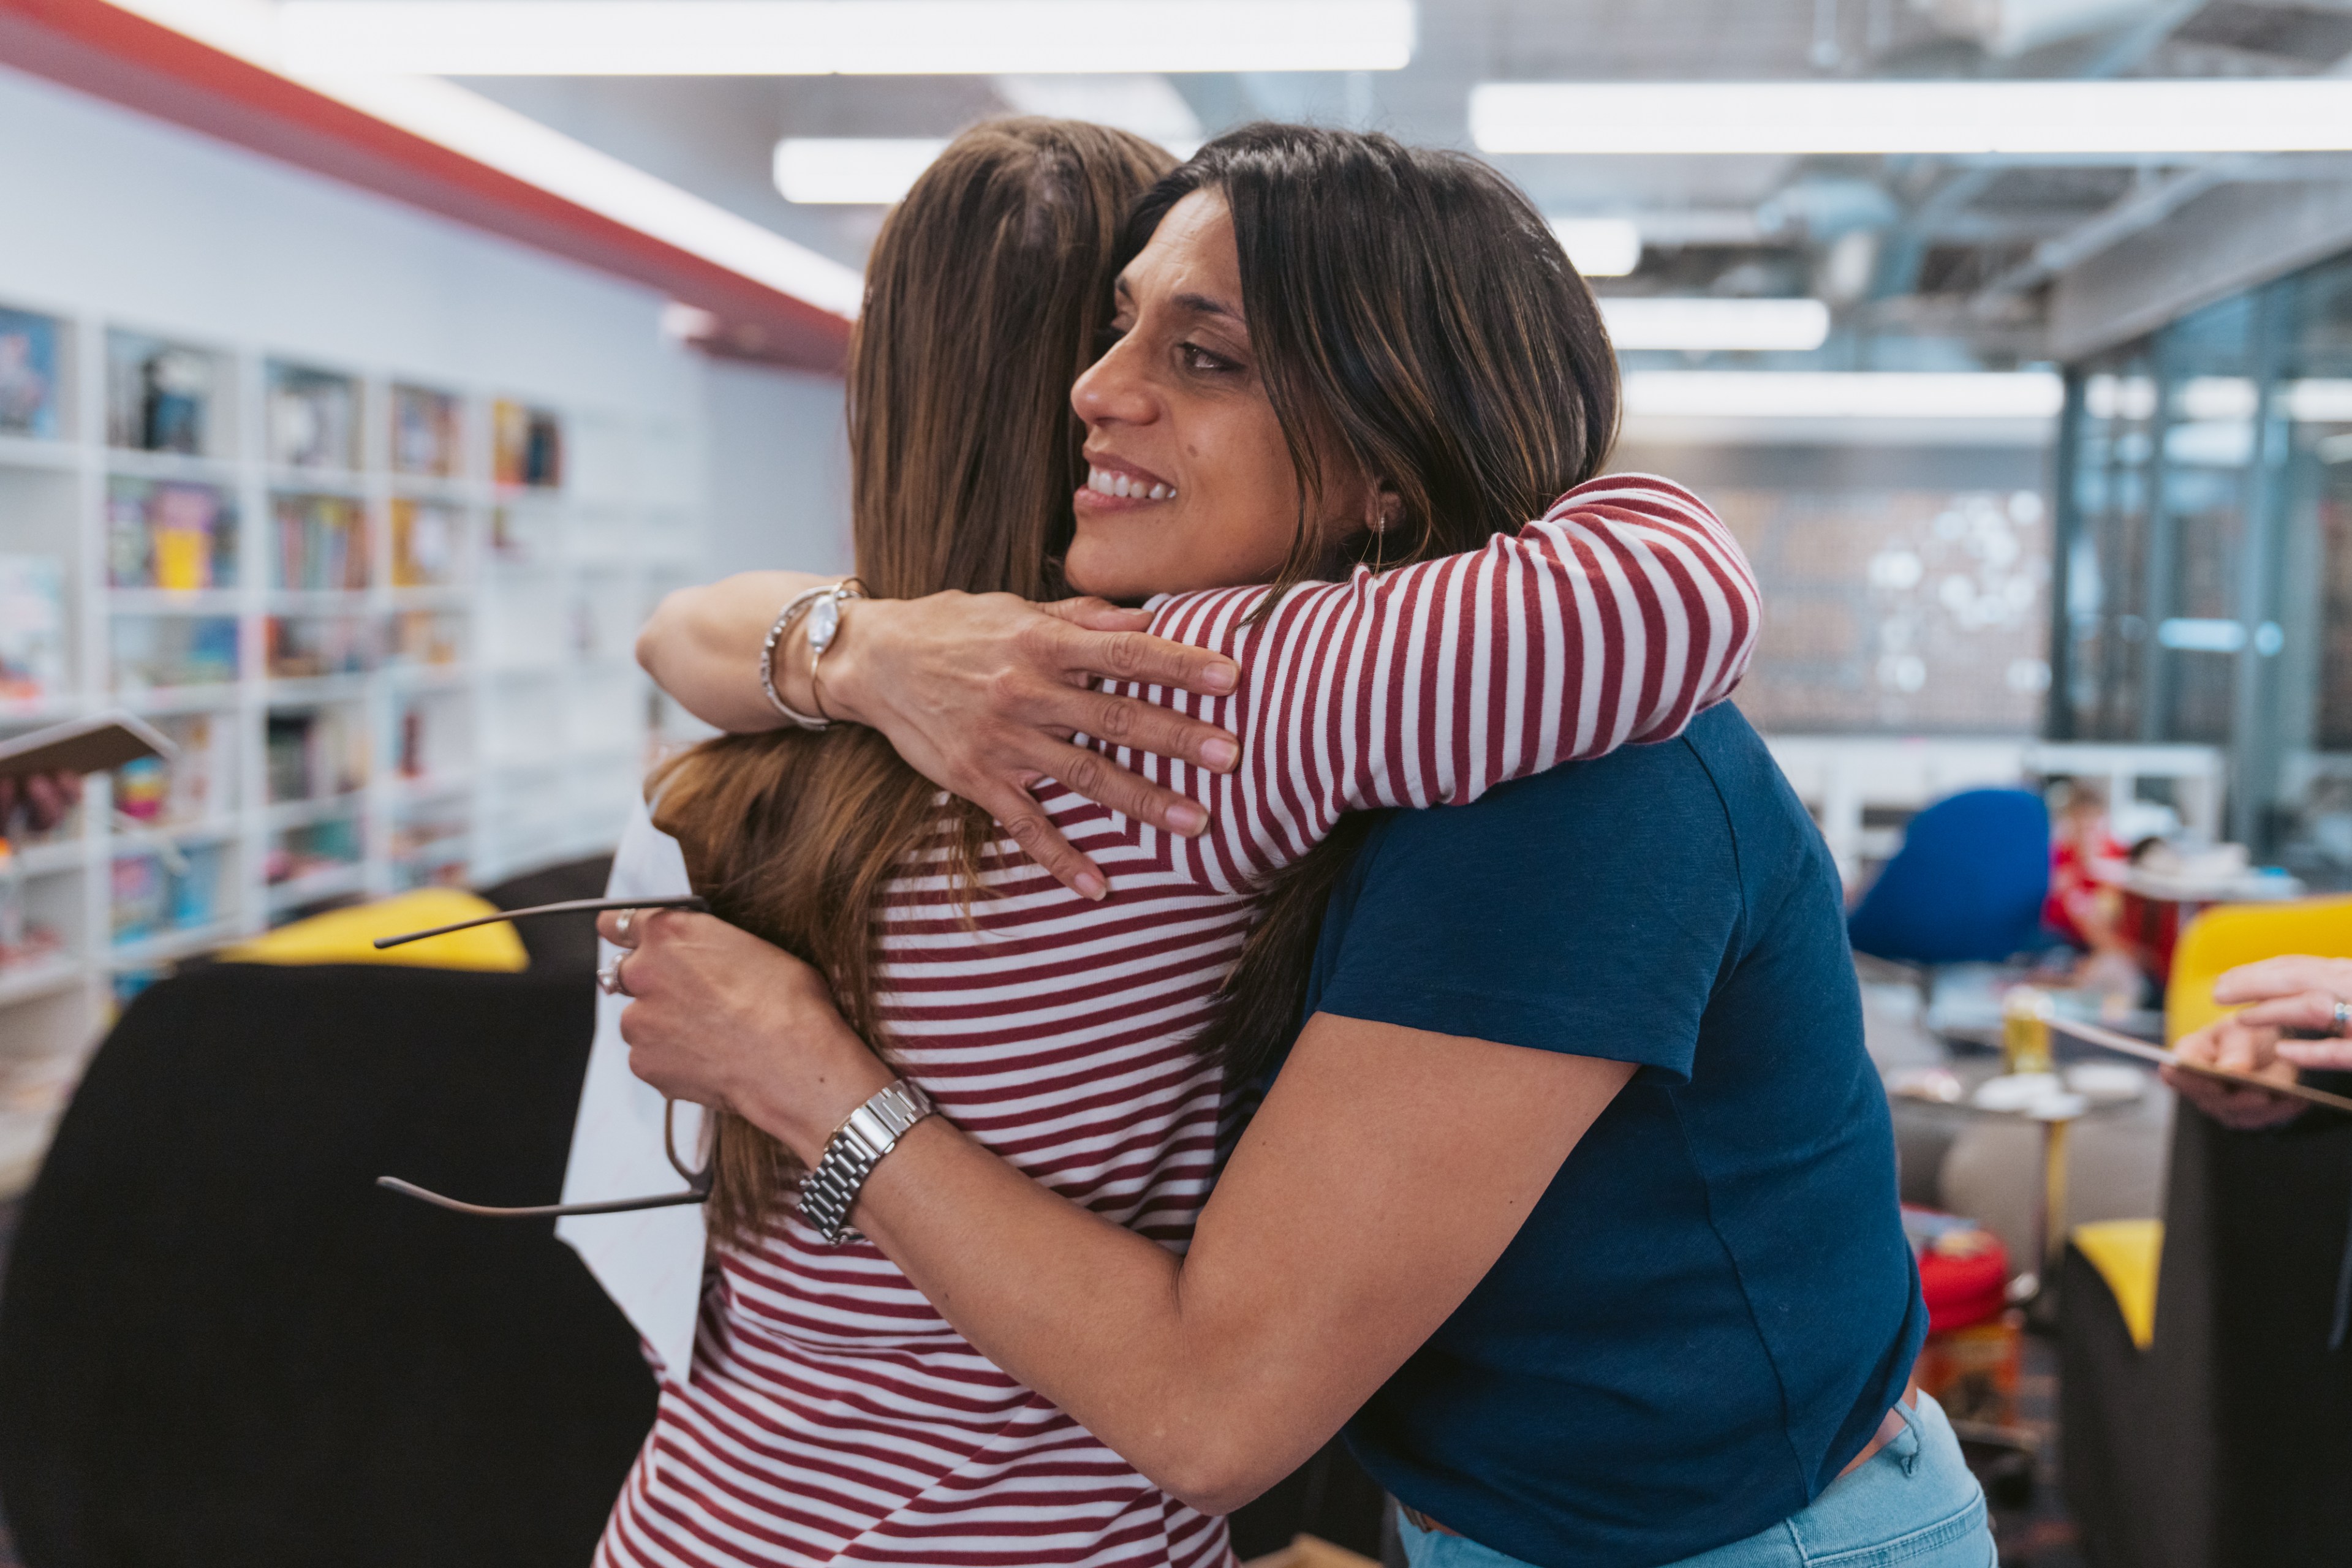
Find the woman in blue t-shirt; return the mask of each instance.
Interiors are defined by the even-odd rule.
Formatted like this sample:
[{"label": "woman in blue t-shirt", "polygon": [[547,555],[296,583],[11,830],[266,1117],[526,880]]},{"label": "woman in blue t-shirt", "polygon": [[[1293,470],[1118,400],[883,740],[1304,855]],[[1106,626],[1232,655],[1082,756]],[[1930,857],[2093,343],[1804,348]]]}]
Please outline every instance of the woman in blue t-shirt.
[{"label": "woman in blue t-shirt", "polygon": [[[1416,1564],[1748,1568],[1816,1563],[1986,1568],[1994,1560],[1981,1498],[1934,1402],[1905,1396],[1925,1318],[1897,1217],[1888,1113],[1864,1055],[1834,871],[1753,731],[1727,706],[1701,716],[1683,738],[1498,789],[1478,804],[1365,824],[1352,866],[1333,852],[1278,903],[1235,986],[1257,1000],[1220,1043],[1240,1057],[1266,1025],[1308,1013],[1181,1256],[1067,1202],[939,1118],[873,1120],[895,1076],[834,1009],[823,977],[783,953],[709,917],[660,914],[605,933],[626,943],[633,1067],[666,1092],[743,1114],[856,1198],[849,1218],[992,1361],[1057,1404],[1166,1490],[1211,1512],[1229,1511],[1290,1471],[1344,1424],[1359,1458],[1404,1503],[1406,1546]],[[1354,197],[1360,239],[1372,244],[1415,193],[1354,185],[1346,138],[1303,139],[1249,176],[1299,183],[1323,210]],[[1230,241],[1226,252],[1158,257],[1153,273],[1215,304],[1244,274]],[[1363,300],[1296,300],[1338,340],[1379,329]],[[1297,908],[1331,891],[1320,940]]]}]

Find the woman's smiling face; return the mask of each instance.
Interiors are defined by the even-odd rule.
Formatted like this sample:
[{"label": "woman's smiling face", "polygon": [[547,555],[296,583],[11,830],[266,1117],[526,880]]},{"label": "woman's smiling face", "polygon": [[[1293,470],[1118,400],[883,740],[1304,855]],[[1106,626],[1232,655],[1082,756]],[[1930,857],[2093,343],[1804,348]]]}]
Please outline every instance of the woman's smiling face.
[{"label": "woman's smiling face", "polygon": [[[1228,206],[1215,191],[1198,191],[1177,202],[1118,281],[1111,346],[1073,387],[1072,405],[1087,428],[1088,482],[1075,496],[1076,530],[1066,561],[1066,580],[1080,591],[1123,601],[1154,594],[1268,581],[1276,575],[1291,551],[1299,515],[1300,486],[1283,432],[1260,376],[1243,308],[1238,254]],[[1364,528],[1373,490],[1363,476],[1334,472],[1327,463],[1317,529],[1327,547]]]}]

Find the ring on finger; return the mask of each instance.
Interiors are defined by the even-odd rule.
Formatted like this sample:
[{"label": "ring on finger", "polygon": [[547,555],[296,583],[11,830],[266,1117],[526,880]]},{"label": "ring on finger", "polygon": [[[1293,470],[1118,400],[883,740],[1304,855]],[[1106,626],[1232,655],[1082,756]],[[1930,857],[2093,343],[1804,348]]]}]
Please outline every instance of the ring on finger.
[{"label": "ring on finger", "polygon": [[598,969],[596,978],[600,989],[606,995],[632,995],[625,988],[622,969],[632,950],[623,949]]},{"label": "ring on finger", "polygon": [[2331,1018],[2331,1033],[2339,1038],[2352,1035],[2352,1001],[2340,997],[2334,1001]]}]

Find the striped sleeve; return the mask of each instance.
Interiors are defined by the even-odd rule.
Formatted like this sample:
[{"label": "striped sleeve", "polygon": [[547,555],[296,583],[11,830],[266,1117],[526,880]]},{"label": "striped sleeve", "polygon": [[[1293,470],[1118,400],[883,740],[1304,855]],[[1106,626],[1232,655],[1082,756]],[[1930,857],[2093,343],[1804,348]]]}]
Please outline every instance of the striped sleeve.
[{"label": "striped sleeve", "polygon": [[1211,718],[1243,737],[1242,767],[1227,777],[1122,750],[1121,762],[1210,804],[1213,824],[1203,839],[1169,846],[1211,884],[1234,888],[1300,857],[1349,810],[1468,803],[1496,784],[1634,742],[1667,739],[1734,689],[1753,653],[1761,604],[1749,564],[1720,519],[1686,490],[1652,476],[1613,475],[1578,486],[1515,536],[1497,536],[1483,549],[1377,574],[1360,568],[1346,581],[1300,584],[1253,624],[1263,589],[1222,590],[1175,596],[1154,606],[1156,633],[1232,653],[1244,667],[1242,692],[1215,701],[1154,689],[1142,695]]}]

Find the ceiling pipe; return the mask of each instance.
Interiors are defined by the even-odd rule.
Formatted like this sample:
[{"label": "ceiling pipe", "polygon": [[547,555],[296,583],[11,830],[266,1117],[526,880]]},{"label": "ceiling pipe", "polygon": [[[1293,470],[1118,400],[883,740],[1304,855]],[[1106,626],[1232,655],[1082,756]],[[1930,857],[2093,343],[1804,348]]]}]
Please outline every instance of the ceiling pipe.
[{"label": "ceiling pipe", "polygon": [[2223,159],[2158,181],[2126,196],[2097,216],[2036,247],[2031,256],[1989,282],[1973,297],[1972,314],[1990,315],[2003,300],[2027,291],[2162,222],[2189,202],[2218,186],[2240,178],[2253,159]]}]

